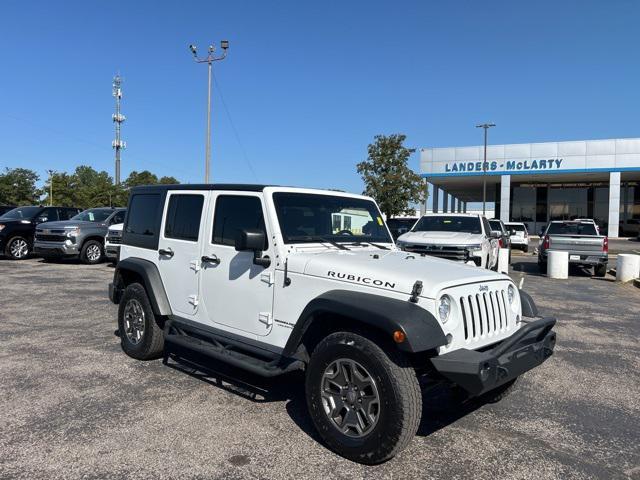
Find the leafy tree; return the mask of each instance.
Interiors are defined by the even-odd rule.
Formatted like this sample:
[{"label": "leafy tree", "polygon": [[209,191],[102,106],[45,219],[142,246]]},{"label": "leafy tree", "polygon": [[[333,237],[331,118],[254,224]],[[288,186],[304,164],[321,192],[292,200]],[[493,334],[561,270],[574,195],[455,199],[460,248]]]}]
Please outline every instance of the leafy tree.
[{"label": "leafy tree", "polygon": [[21,168],[15,168],[13,169],[5,168],[4,173],[0,173],[0,204],[9,205],[29,205],[38,204],[40,194],[39,189],[35,186],[39,178],[38,174],[32,170]]},{"label": "leafy tree", "polygon": [[134,170],[128,176],[124,183],[127,188],[131,188],[136,186],[145,185],[153,185],[158,184],[158,177],[154,174],[147,170],[139,172]]},{"label": "leafy tree", "polygon": [[180,183],[175,177],[171,176],[164,176],[159,179],[159,183],[165,185],[178,184]]},{"label": "leafy tree", "polygon": [[408,159],[416,149],[406,148],[403,144],[407,136],[400,134],[393,134],[388,136],[378,135],[374,137],[375,142],[368,146],[368,158],[357,165],[357,170],[360,174],[365,184],[365,194],[374,198],[387,218],[403,214],[413,214],[415,209],[410,207],[410,203],[420,203],[424,201],[426,194],[422,178],[408,166]]}]

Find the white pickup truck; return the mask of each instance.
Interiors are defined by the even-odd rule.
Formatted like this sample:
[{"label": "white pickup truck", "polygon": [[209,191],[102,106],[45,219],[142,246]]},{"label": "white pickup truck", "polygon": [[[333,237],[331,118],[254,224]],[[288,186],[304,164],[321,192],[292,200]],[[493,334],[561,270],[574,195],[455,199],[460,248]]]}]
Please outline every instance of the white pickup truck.
[{"label": "white pickup truck", "polygon": [[488,401],[499,401],[512,387],[518,376],[546,361],[555,346],[554,318],[541,318],[531,298],[504,275],[398,250],[375,202],[371,198],[339,192],[254,185],[207,185],[138,186],[131,191],[118,263],[109,290],[110,299],[118,305],[118,329],[123,352],[136,359],[188,359],[206,369],[209,362],[224,362],[268,378],[296,370],[304,370],[307,405],[314,424],[325,443],[344,457],[367,464],[381,463],[401,451],[416,433],[422,413],[421,381],[445,382]]},{"label": "white pickup truck", "polygon": [[396,243],[401,250],[458,261],[489,269],[497,269],[498,253],[498,234],[493,232],[488,220],[484,216],[476,214],[443,214],[426,214],[414,225],[410,231],[398,237]]}]

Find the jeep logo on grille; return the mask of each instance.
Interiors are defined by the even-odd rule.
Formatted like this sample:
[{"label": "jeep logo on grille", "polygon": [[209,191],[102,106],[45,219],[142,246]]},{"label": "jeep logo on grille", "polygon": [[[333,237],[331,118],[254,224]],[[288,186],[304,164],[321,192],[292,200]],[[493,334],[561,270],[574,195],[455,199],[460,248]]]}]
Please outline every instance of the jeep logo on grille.
[{"label": "jeep logo on grille", "polygon": [[480,285],[479,287],[479,291],[482,292],[488,291],[489,289],[490,288],[486,285]]}]

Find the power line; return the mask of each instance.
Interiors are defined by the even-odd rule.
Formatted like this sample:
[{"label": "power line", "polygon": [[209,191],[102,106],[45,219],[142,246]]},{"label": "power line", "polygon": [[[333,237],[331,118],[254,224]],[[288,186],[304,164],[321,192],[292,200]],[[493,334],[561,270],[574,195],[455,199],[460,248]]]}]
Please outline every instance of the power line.
[{"label": "power line", "polygon": [[216,89],[220,96],[221,102],[233,131],[236,139],[241,150],[244,159],[251,173],[256,181],[258,181],[258,178],[252,165],[251,161],[250,161],[235,125],[231,116],[218,81],[214,73],[213,77]]}]

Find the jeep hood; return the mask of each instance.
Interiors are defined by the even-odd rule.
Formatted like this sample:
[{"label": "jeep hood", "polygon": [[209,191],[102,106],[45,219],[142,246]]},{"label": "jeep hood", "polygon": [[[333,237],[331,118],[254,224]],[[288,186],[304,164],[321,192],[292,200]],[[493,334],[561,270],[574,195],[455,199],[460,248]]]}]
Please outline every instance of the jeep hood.
[{"label": "jeep hood", "polygon": [[414,284],[419,280],[423,285],[422,297],[435,298],[442,289],[476,282],[497,281],[508,279],[506,275],[448,260],[400,251],[365,250],[329,251],[314,253],[293,253],[288,258],[288,267],[289,271],[340,282],[344,282],[381,289],[389,290],[410,295]]},{"label": "jeep hood", "polygon": [[482,235],[462,232],[444,232],[433,231],[431,232],[409,232],[400,236],[397,240],[401,242],[423,244],[456,245],[462,245],[477,244],[482,241]]}]

